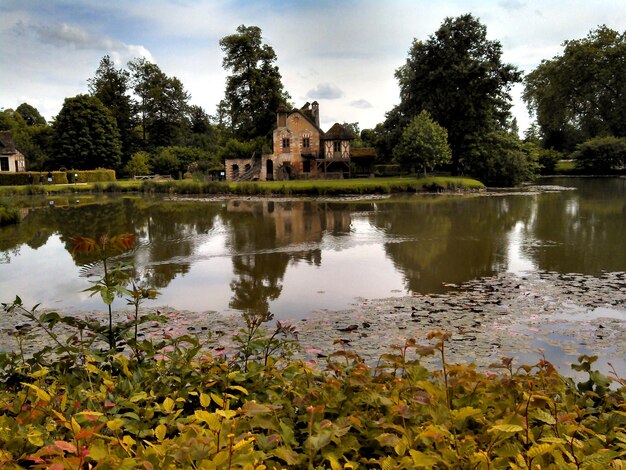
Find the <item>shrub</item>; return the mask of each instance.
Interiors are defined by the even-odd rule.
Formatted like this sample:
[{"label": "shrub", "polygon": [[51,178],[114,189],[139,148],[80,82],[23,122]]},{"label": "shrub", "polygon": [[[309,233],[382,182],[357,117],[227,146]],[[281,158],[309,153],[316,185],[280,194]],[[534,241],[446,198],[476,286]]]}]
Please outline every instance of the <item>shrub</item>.
[{"label": "shrub", "polygon": [[480,140],[472,145],[464,160],[468,172],[489,186],[516,186],[525,181],[533,179],[538,166],[532,155],[527,152],[517,137],[505,131],[498,131],[490,133]]},{"label": "shrub", "polygon": [[576,167],[587,172],[610,172],[616,170],[622,170],[626,168],[626,138],[608,137],[599,137],[587,141],[582,144],[578,145],[577,150],[573,152],[572,157],[576,162]]}]

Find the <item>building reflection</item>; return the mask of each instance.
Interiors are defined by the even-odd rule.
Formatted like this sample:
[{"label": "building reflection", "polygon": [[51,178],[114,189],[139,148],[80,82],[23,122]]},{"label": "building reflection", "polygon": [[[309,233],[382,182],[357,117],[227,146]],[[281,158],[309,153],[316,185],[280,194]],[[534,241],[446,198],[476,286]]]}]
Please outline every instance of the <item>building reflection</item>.
[{"label": "building reflection", "polygon": [[270,307],[270,302],[278,298],[282,290],[282,282],[290,262],[304,262],[320,267],[322,260],[321,242],[325,233],[339,234],[349,233],[351,217],[349,209],[328,210],[325,203],[298,200],[290,201],[251,201],[231,200],[226,203],[226,218],[230,224],[228,246],[233,255],[233,273],[235,277],[230,285],[233,294],[229,306],[244,311],[268,312]]}]

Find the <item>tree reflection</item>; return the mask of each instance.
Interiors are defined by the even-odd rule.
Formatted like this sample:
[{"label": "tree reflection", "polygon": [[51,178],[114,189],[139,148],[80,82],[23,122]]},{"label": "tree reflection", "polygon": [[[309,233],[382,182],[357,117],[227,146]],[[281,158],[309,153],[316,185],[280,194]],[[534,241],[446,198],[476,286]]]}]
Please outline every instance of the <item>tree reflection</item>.
[{"label": "tree reflection", "polygon": [[595,179],[556,181],[570,186],[574,184],[578,186],[578,191],[568,191],[544,195],[536,200],[537,217],[528,229],[526,236],[536,241],[528,250],[529,256],[533,258],[540,269],[568,273],[599,274],[603,271],[622,271],[626,265],[626,251],[624,245],[626,238],[626,179],[609,178],[605,179]]},{"label": "tree reflection", "polygon": [[397,269],[403,273],[407,290],[423,293],[442,292],[444,283],[462,283],[478,277],[490,276],[507,268],[507,234],[519,220],[527,220],[530,213],[522,198],[482,197],[478,198],[439,197],[405,200],[389,211],[381,210],[376,212],[372,222],[385,232],[388,240],[385,244],[385,250]]}]

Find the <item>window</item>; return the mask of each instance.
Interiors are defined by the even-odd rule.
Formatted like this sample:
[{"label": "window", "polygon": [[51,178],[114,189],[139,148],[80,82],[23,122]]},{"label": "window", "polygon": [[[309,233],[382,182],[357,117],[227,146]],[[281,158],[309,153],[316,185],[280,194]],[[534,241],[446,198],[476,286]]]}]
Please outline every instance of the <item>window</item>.
[{"label": "window", "polygon": [[308,137],[303,137],[302,142],[302,147],[305,148],[309,148],[310,146],[310,138]]},{"label": "window", "polygon": [[290,145],[290,139],[288,138],[283,138],[282,141],[282,145],[283,149],[289,149]]},{"label": "window", "polygon": [[334,152],[341,152],[341,141],[334,141],[333,144]]}]

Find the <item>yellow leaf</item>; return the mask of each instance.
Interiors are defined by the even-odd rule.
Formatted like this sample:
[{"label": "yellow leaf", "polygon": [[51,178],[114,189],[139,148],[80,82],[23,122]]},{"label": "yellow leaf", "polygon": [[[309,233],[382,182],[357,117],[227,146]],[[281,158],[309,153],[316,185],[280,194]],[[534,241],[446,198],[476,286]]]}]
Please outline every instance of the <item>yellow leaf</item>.
[{"label": "yellow leaf", "polygon": [[32,384],[24,383],[21,384],[25,386],[26,386],[35,391],[38,398],[46,402],[49,402],[51,398],[49,394],[44,390]]},{"label": "yellow leaf", "polygon": [[74,434],[78,434],[81,430],[81,427],[74,417],[72,417],[71,420],[71,428]]},{"label": "yellow leaf", "polygon": [[538,444],[533,446],[528,450],[527,455],[530,458],[534,458],[545,454],[549,452],[554,448],[554,444],[544,443],[542,444]]},{"label": "yellow leaf", "polygon": [[217,414],[226,418],[226,419],[230,419],[236,416],[237,414],[237,412],[233,410],[216,410],[216,414]]},{"label": "yellow leaf", "polygon": [[481,415],[482,411],[478,409],[471,407],[464,407],[457,410],[452,410],[452,416],[455,422],[460,422],[470,417]]},{"label": "yellow leaf", "polygon": [[109,456],[109,451],[108,447],[103,440],[97,440],[90,446],[89,451],[89,458],[98,461],[105,458]]},{"label": "yellow leaf", "polygon": [[162,409],[169,414],[173,411],[175,404],[174,400],[170,399],[172,398],[166,397],[168,398],[165,398],[162,405]]},{"label": "yellow leaf", "polygon": [[200,396],[200,402],[201,406],[206,408],[207,407],[210,405],[211,400],[210,396],[204,393],[201,393]]},{"label": "yellow leaf", "polygon": [[537,409],[532,412],[532,418],[536,419],[547,424],[552,425],[556,423],[556,421],[553,415],[541,409]]},{"label": "yellow leaf", "polygon": [[115,432],[116,431],[123,427],[125,423],[124,420],[123,420],[119,418],[115,418],[115,419],[107,421],[106,425],[110,430]]},{"label": "yellow leaf", "polygon": [[43,377],[49,373],[49,369],[48,369],[44,367],[39,370],[33,373],[29,374],[31,378],[38,378]]},{"label": "yellow leaf", "polygon": [[394,459],[388,456],[384,461],[383,461],[381,466],[382,470],[392,470],[396,467]]},{"label": "yellow leaf", "polygon": [[136,442],[132,437],[128,435],[124,435],[122,439],[122,443],[129,447],[135,446]]},{"label": "yellow leaf", "polygon": [[224,402],[222,398],[218,395],[214,393],[211,393],[211,397],[216,404],[221,407],[224,407]]},{"label": "yellow leaf", "polygon": [[136,403],[140,401],[142,401],[148,398],[148,397],[147,393],[142,391],[143,392],[141,392],[134,394],[130,397],[130,401],[134,403]]},{"label": "yellow leaf", "polygon": [[235,451],[249,444],[251,444],[254,440],[254,438],[252,436],[251,438],[243,439],[239,441],[233,446],[232,450]]},{"label": "yellow leaf", "polygon": [[154,431],[155,436],[161,443],[165,437],[167,431],[167,427],[163,424],[159,424]]},{"label": "yellow leaf", "polygon": [[411,456],[413,463],[416,467],[422,467],[431,468],[439,462],[435,458],[431,457],[424,453],[416,450],[411,449],[409,452]]},{"label": "yellow leaf", "polygon": [[244,387],[237,385],[233,385],[228,387],[230,389],[238,390],[239,391],[246,395],[248,395],[249,392]]},{"label": "yellow leaf", "polygon": [[519,432],[523,431],[524,428],[522,426],[511,424],[501,424],[497,425],[494,425],[488,430],[493,432],[495,431],[513,433]]}]

